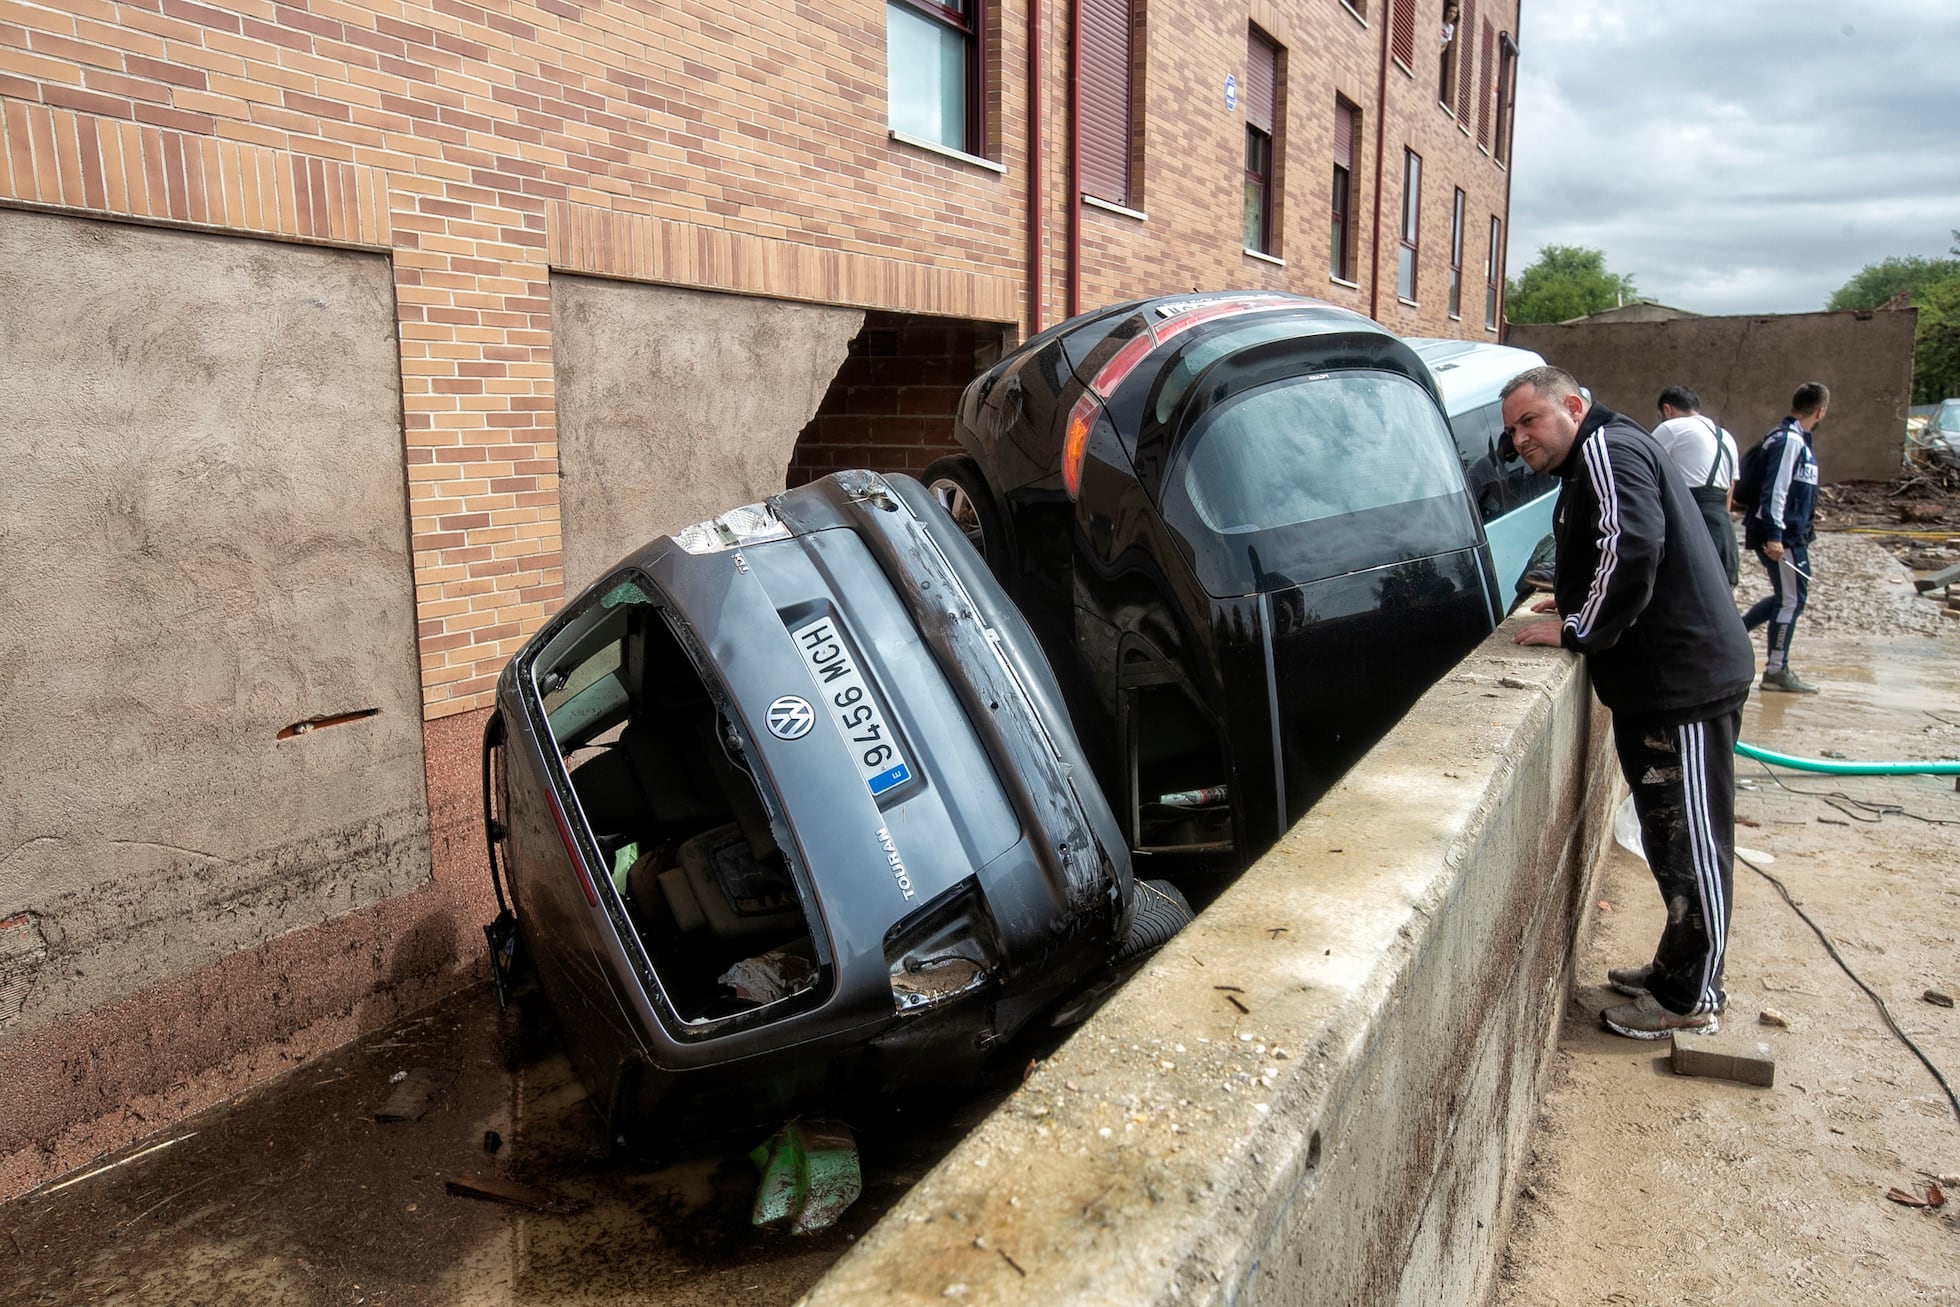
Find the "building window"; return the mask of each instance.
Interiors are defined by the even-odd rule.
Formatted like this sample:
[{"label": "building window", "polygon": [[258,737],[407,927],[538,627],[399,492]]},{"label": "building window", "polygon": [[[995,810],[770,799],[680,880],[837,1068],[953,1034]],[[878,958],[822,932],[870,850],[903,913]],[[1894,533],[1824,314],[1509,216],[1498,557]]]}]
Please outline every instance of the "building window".
[{"label": "building window", "polygon": [[1456,29],[1457,35],[1449,52],[1454,66],[1454,85],[1456,90],[1455,115],[1464,127],[1468,128],[1471,122],[1473,76],[1472,53],[1476,28],[1475,0],[1464,0],[1461,18]]},{"label": "building window", "polygon": [[1330,243],[1330,272],[1333,277],[1352,282],[1354,270],[1354,243],[1352,222],[1354,157],[1359,136],[1360,115],[1358,108],[1337,96],[1334,119]]},{"label": "building window", "polygon": [[1486,306],[1485,321],[1487,330],[1495,330],[1498,325],[1499,299],[1502,243],[1502,225],[1500,219],[1493,215],[1490,225],[1490,237],[1486,266]]},{"label": "building window", "polygon": [[1398,267],[1398,294],[1402,299],[1414,301],[1417,291],[1417,259],[1419,243],[1420,189],[1421,157],[1412,151],[1405,149],[1402,182],[1402,198],[1400,244]]},{"label": "building window", "polygon": [[1276,100],[1278,87],[1283,84],[1278,74],[1279,48],[1255,29],[1249,29],[1245,103],[1246,135],[1244,198],[1242,222],[1244,248],[1268,254],[1277,254],[1274,216],[1278,152],[1276,123],[1280,120]]},{"label": "building window", "polygon": [[1480,146],[1488,150],[1491,146],[1492,106],[1495,89],[1493,79],[1493,60],[1495,41],[1495,28],[1487,21],[1483,24],[1480,44],[1477,89],[1477,138]]},{"label": "building window", "polygon": [[1390,0],[1390,35],[1391,53],[1405,71],[1413,74],[1415,67],[1415,16],[1416,0]]},{"label": "building window", "polygon": [[887,0],[888,112],[891,129],[960,152],[979,155],[983,149],[980,130],[981,80],[980,0]]},{"label": "building window", "polygon": [[1499,35],[1498,113],[1497,132],[1494,144],[1494,156],[1501,164],[1509,161],[1516,88],[1516,75],[1518,48],[1509,32]]},{"label": "building window", "polygon": [[1468,26],[1457,0],[1445,0],[1440,35],[1440,49],[1438,83],[1438,101],[1441,106],[1454,112],[1458,84],[1457,61],[1460,48],[1465,42],[1458,39],[1459,30],[1467,30]]},{"label": "building window", "polygon": [[1448,311],[1451,318],[1461,318],[1462,273],[1466,198],[1464,191],[1458,187],[1454,192],[1451,226],[1450,264],[1448,293]]},{"label": "building window", "polygon": [[1138,199],[1133,183],[1135,48],[1135,20],[1133,0],[1080,0],[1081,82],[1080,124],[1081,142],[1081,186],[1084,194],[1116,204],[1131,205]]}]

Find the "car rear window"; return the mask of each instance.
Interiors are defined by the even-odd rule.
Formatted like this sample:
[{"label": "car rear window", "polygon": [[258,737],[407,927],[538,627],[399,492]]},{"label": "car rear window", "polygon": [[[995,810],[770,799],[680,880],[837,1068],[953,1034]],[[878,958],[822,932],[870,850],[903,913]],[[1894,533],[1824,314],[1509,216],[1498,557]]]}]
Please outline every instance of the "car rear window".
[{"label": "car rear window", "polygon": [[1207,589],[1216,596],[1260,591],[1475,546],[1478,534],[1451,433],[1430,394],[1404,375],[1358,370],[1311,374],[1270,383],[1220,405],[1182,442],[1168,480],[1164,509]]}]

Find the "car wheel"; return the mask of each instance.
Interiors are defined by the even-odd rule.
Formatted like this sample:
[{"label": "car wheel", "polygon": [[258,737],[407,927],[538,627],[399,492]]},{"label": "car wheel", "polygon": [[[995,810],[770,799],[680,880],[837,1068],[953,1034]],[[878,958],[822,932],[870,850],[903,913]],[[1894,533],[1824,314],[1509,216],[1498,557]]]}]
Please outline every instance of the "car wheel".
[{"label": "car wheel", "polygon": [[998,576],[1005,562],[1005,544],[1002,523],[991,493],[974,460],[965,454],[940,458],[927,467],[922,479],[928,491],[946,512],[989,566]]},{"label": "car wheel", "polygon": [[1137,880],[1135,884],[1136,908],[1131,927],[1117,955],[1118,963],[1139,957],[1160,947],[1194,919],[1194,913],[1186,897],[1170,882],[1162,880]]}]

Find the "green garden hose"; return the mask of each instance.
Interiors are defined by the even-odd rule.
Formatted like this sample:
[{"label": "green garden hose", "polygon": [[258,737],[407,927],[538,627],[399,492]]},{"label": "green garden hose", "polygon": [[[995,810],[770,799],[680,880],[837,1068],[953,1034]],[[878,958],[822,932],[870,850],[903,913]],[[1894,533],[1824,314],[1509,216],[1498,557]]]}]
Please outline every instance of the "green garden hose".
[{"label": "green garden hose", "polygon": [[1734,753],[1763,762],[1799,770],[1838,775],[1903,775],[1920,774],[1960,776],[1960,761],[1896,761],[1890,762],[1840,761],[1804,758],[1778,753],[1738,741],[1734,747]]}]

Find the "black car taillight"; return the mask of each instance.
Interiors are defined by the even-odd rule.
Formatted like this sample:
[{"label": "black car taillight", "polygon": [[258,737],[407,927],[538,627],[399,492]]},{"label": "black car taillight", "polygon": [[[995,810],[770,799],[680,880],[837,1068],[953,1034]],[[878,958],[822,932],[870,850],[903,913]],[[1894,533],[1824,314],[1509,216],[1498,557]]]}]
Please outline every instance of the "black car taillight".
[{"label": "black car taillight", "polygon": [[1001,949],[995,925],[970,883],[952,891],[894,928],[886,937],[885,949],[895,1009],[901,1016],[925,1012],[984,988],[998,967]]}]

